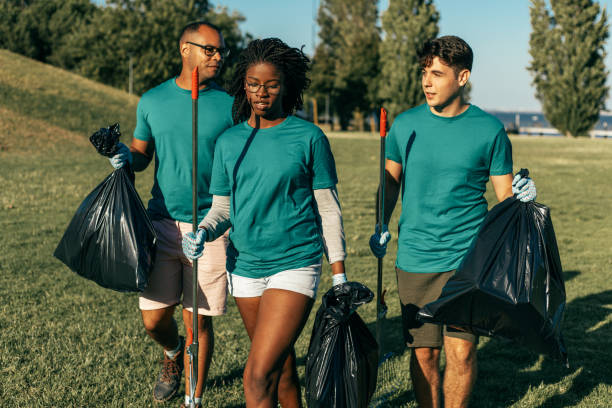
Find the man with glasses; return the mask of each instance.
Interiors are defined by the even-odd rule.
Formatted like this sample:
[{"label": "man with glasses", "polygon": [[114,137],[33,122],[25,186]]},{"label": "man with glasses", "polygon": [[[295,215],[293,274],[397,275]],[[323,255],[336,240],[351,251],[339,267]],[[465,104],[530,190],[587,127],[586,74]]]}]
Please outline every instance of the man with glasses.
[{"label": "man with glasses", "polygon": [[[175,395],[180,385],[182,370],[188,361],[184,339],[178,335],[177,324],[173,317],[175,306],[182,300],[185,329],[191,327],[193,306],[191,261],[184,256],[182,249],[182,235],[192,229],[192,114],[191,85],[193,69],[198,66],[200,84],[198,108],[199,121],[198,134],[198,223],[205,217],[212,203],[212,196],[208,193],[216,138],[224,131],[233,125],[231,112],[233,99],[213,81],[220,71],[228,52],[219,29],[208,22],[199,21],[187,25],[180,34],[179,47],[182,63],[181,75],[170,79],[143,94],[137,109],[137,123],[130,149],[122,143],[118,154],[111,158],[111,164],[118,169],[128,161],[135,171],[143,171],[155,156],[154,182],[148,207],[148,211],[157,233],[158,243],[156,257],[147,289],[140,296],[139,303],[145,328],[150,337],[163,347],[164,353],[161,372],[153,390],[153,399],[158,402],[167,401]],[[228,239],[223,236],[213,242],[207,243],[204,253],[198,264],[199,289],[198,294],[198,380],[195,394],[198,407],[212,355],[214,342],[212,316],[224,314],[226,309],[226,290],[225,253]],[[187,379],[185,405],[190,403]]]}]

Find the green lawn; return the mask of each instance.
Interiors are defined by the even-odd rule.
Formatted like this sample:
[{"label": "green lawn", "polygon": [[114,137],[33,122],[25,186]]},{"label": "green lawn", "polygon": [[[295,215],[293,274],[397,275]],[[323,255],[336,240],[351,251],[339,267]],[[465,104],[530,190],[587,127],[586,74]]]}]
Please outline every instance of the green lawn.
[{"label": "green lawn", "polygon": [[[107,160],[98,155],[86,139],[95,129],[120,120],[124,135],[132,134],[136,98],[0,50],[0,407],[151,407],[151,388],[157,374],[160,351],[145,334],[138,314],[137,295],[112,292],[80,277],[51,256],[80,201],[112,170]],[[550,207],[561,254],[568,297],[564,333],[570,360],[569,369],[520,347],[482,338],[479,348],[479,375],[473,398],[472,407],[608,407],[612,398],[612,358],[609,350],[612,333],[612,202],[610,175],[612,171],[612,141],[601,140],[513,137],[515,168],[528,167],[538,187],[538,201]],[[367,243],[374,224],[374,194],[377,183],[378,143],[376,137],[331,137],[337,163],[348,250],[347,271],[349,278],[376,289],[376,264]],[[228,315],[215,319],[216,349],[205,396],[206,407],[237,407],[243,405],[241,374],[250,346],[234,303],[230,299]],[[393,391],[383,406],[415,407],[408,371],[409,358],[402,345],[400,313],[391,255],[385,259],[385,286],[388,290],[389,319],[385,328],[386,348],[396,354],[388,366],[382,391]],[[300,374],[303,380],[306,353],[314,316],[314,311],[296,347]],[[148,199],[152,176],[150,170],[137,176],[137,186],[144,201]],[[364,306],[358,311],[373,331],[375,322],[375,303]],[[329,267],[324,269],[320,295],[330,287]],[[177,407],[181,400],[177,399],[159,407]],[[396,239],[397,212],[390,231]],[[395,252],[393,239],[389,253]],[[28,92],[19,88],[31,86]]]}]

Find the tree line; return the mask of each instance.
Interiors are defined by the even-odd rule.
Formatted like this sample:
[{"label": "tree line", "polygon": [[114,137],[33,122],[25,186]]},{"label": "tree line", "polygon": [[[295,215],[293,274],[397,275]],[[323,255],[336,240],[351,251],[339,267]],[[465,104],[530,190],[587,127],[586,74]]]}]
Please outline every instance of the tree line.
[{"label": "tree line", "polygon": [[238,25],[245,18],[237,12],[229,13],[225,8],[213,9],[206,0],[106,0],[105,5],[96,4],[89,0],[0,0],[0,48],[5,48],[37,60],[54,65],[108,85],[127,90],[131,64],[133,68],[133,92],[140,94],[179,73],[181,62],[178,53],[178,37],[182,28],[189,22],[202,19],[212,22],[220,28],[231,53],[223,77],[230,77],[234,59],[250,39],[249,35],[242,34]]},{"label": "tree line", "polygon": [[[180,72],[177,38],[186,22],[205,19],[219,26],[231,51],[221,81],[231,78],[233,61],[252,37],[238,28],[244,18],[241,14],[222,8],[213,9],[207,0],[107,0],[103,6],[87,0],[0,0],[0,47],[77,73],[94,80],[127,90],[131,64],[133,68],[133,91],[139,94]],[[400,112],[424,102],[417,51],[423,42],[438,35],[440,15],[433,0],[389,0],[389,7],[378,20],[378,0],[320,0],[317,18],[319,40],[312,59],[311,85],[307,99],[319,101],[317,112],[336,117],[342,129],[346,129],[352,118],[360,122],[383,105],[388,109],[391,119]],[[608,93],[604,46],[609,34],[606,11],[594,0],[531,0],[530,70],[538,99],[548,121],[567,136],[584,135],[595,125]]]}]

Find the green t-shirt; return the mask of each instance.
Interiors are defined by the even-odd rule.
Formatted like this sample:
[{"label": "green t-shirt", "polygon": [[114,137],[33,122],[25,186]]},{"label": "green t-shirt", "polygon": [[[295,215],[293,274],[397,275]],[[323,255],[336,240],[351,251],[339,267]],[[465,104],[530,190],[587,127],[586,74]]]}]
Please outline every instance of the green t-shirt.
[{"label": "green t-shirt", "polygon": [[[185,222],[192,222],[192,104],[191,91],[180,88],[176,83],[176,78],[172,78],[143,94],[137,106],[137,123],[134,138],[148,142],[153,141],[155,146],[155,167],[154,184],[151,192],[152,197],[148,205],[149,214],[154,219],[169,218]],[[210,208],[212,200],[209,190],[215,144],[217,139],[222,132],[233,125],[231,112],[233,100],[223,89],[212,83],[208,87],[199,91],[198,108],[198,222],[202,220]]]},{"label": "green t-shirt", "polygon": [[473,105],[460,115],[451,118],[437,116],[431,112],[428,105],[424,104],[400,114],[391,127],[386,145],[386,157],[402,165],[403,172],[402,187],[402,209],[399,225],[397,267],[408,272],[440,272],[453,270],[458,267],[487,212],[487,203],[484,195],[489,175],[504,175],[512,172],[512,155],[511,144],[502,124],[499,120]]},{"label": "green t-shirt", "polygon": [[293,116],[289,116],[282,123],[267,129],[253,129],[245,121],[224,132],[218,140],[215,152],[210,194],[230,196],[230,218],[232,226],[229,237],[230,243],[227,253],[227,270],[238,275],[255,278],[269,276],[281,271],[308,266],[320,262],[323,248],[313,190],[334,187],[337,183],[335,164],[328,140],[319,127]]}]

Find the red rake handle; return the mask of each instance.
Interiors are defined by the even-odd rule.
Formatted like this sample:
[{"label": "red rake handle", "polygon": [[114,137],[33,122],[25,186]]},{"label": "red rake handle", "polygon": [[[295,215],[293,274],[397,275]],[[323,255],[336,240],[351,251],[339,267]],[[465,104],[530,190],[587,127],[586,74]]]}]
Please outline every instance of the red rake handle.
[{"label": "red rake handle", "polygon": [[192,75],[192,82],[191,87],[192,95],[192,99],[198,99],[199,87],[199,73],[197,65],[193,70]]},{"label": "red rake handle", "polygon": [[[381,234],[384,220],[385,182],[385,146],[387,131],[387,111],[381,107],[380,116],[380,157],[378,203],[377,213],[378,217],[378,230]],[[383,269],[383,259],[378,257],[377,280],[377,304],[376,327],[376,338],[379,348],[379,362],[382,361],[383,351],[383,319],[385,318],[387,307],[384,301],[385,292],[382,287]]]},{"label": "red rake handle", "polygon": [[387,111],[383,108],[381,106],[380,119],[380,137],[382,138],[386,137],[387,123]]},{"label": "red rake handle", "polygon": [[[190,356],[189,387],[189,394],[192,401],[190,407],[195,408],[195,390],[197,385],[198,371],[198,327],[197,323],[198,309],[197,299],[198,281],[198,260],[194,259],[192,265],[192,281],[193,285],[192,290],[192,298],[194,302],[192,316],[193,316],[192,327],[187,329],[187,334],[188,352]],[[192,230],[195,234],[197,230],[198,194],[197,172],[198,166],[198,105],[199,83],[199,74],[198,69],[196,66],[192,73],[191,93],[192,95],[192,191]]]},{"label": "red rake handle", "polygon": [[187,328],[187,332],[186,347],[190,346],[192,344],[193,340],[193,331],[191,327]]}]

